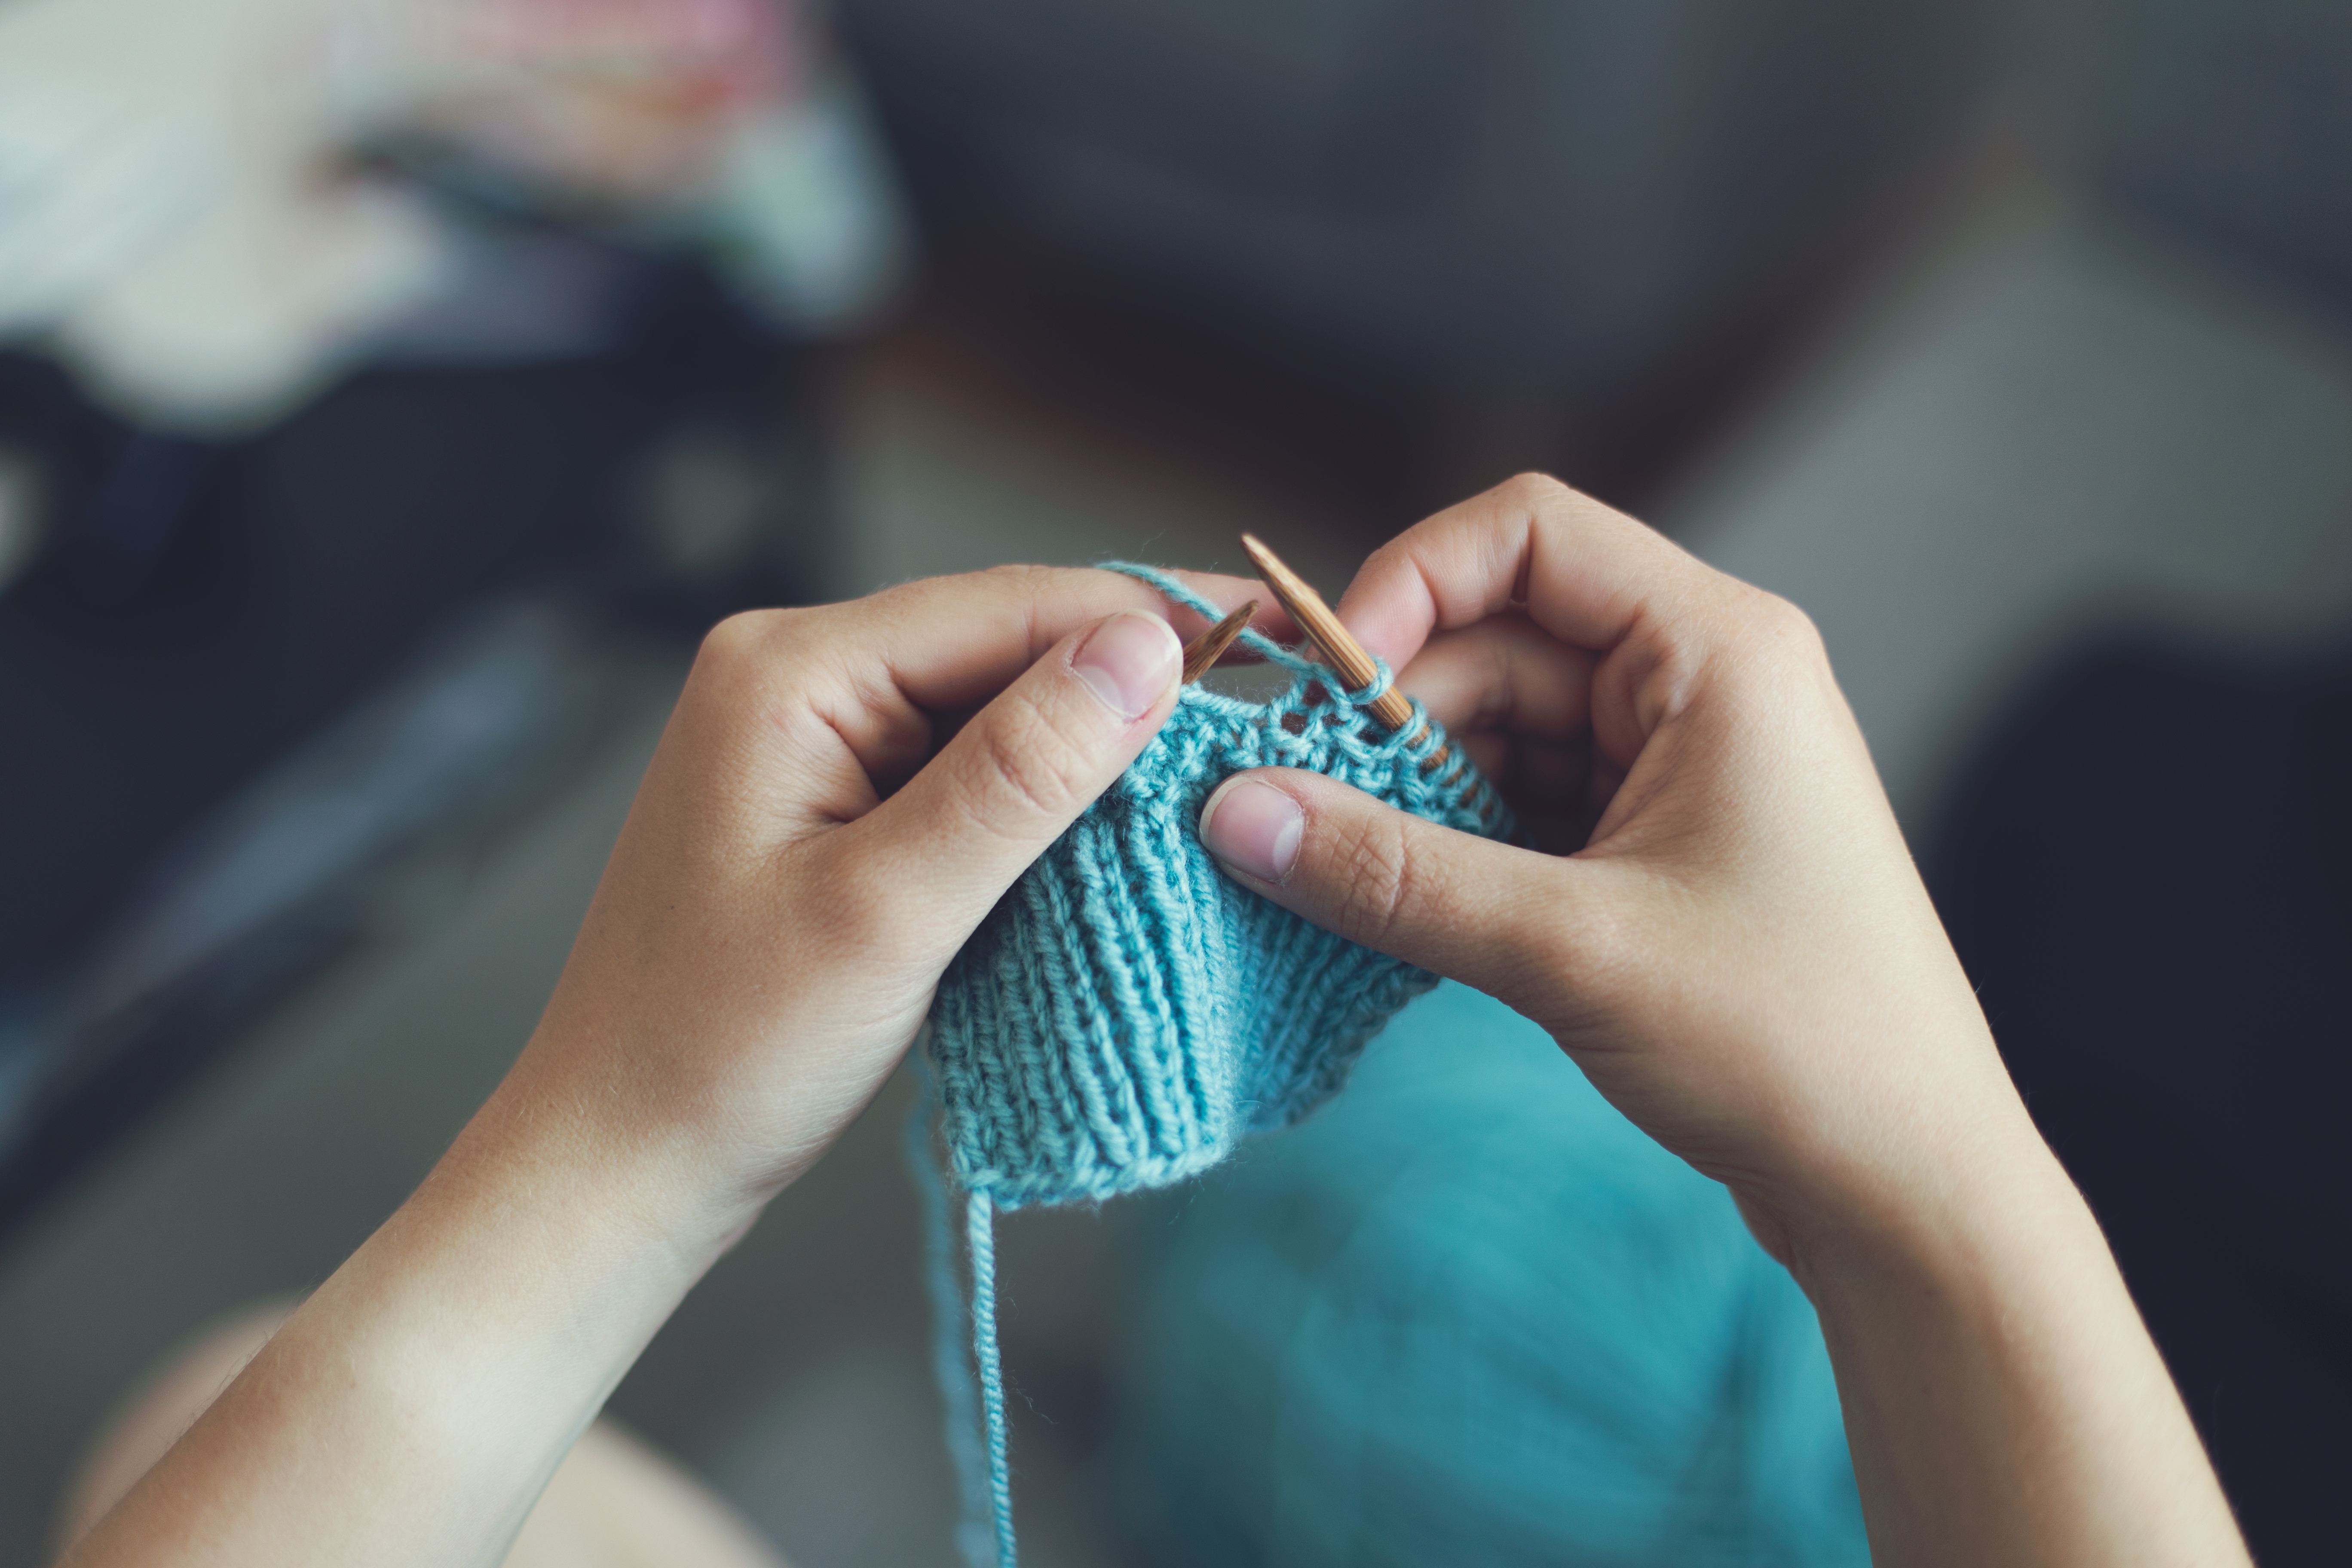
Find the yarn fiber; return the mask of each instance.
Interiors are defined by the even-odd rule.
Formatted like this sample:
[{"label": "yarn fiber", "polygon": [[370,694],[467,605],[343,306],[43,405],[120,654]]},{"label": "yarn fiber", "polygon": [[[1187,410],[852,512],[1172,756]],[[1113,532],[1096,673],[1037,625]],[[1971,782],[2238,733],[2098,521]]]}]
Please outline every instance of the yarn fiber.
[{"label": "yarn fiber", "polygon": [[[964,1313],[954,1287],[945,1194],[928,1199],[939,1363],[965,1510],[958,1539],[972,1568],[1015,1568],[1003,1384],[996,1340],[992,1225],[996,1208],[1106,1198],[1177,1182],[1223,1161],[1245,1135],[1294,1122],[1338,1090],[1367,1042],[1396,1010],[1436,983],[1427,972],[1341,939],[1228,879],[1198,841],[1200,808],[1230,774],[1263,764],[1314,769],[1429,819],[1489,837],[1508,831],[1507,809],[1416,701],[1407,724],[1391,733],[1360,710],[1389,689],[1387,668],[1362,691],[1339,691],[1328,670],[1251,631],[1243,637],[1259,655],[1293,669],[1293,685],[1269,704],[1254,704],[1187,685],[1171,716],[1133,764],[1013,886],[945,972],[929,1016],[929,1053],[950,1174],[964,1191],[973,1384],[963,1378]],[[1219,610],[1165,574],[1129,563],[1110,563],[1215,622]],[[967,1416],[976,1393],[981,1438],[975,1445]]]},{"label": "yarn fiber", "polygon": [[1346,1096],[1312,1121],[1206,1179],[1142,1236],[1159,1240],[1145,1270],[1120,1465],[1138,1528],[1171,1563],[1286,1564],[1289,1568],[1865,1568],[1870,1560],[1833,1379],[1815,1313],[1795,1283],[1750,1238],[1727,1193],[1648,1139],[1596,1093],[1543,1030],[1477,992],[1449,983],[1407,1008],[1367,1051]]}]

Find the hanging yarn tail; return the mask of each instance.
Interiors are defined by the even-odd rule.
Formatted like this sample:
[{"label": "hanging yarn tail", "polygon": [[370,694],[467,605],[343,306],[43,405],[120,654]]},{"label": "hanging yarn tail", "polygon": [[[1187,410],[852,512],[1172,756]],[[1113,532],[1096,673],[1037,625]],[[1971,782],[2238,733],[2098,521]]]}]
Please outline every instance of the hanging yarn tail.
[{"label": "hanging yarn tail", "polygon": [[[908,1152],[920,1198],[926,1246],[926,1282],[933,1317],[932,1360],[944,1406],[947,1445],[956,1477],[961,1505],[955,1540],[966,1568],[996,1568],[1000,1559],[999,1535],[1009,1531],[1009,1477],[1005,1476],[1001,1438],[992,1445],[996,1458],[993,1468],[981,1444],[982,1421],[965,1329],[965,1305],[955,1277],[955,1242],[947,1188],[932,1142],[932,1110],[937,1099],[926,1067],[908,1129]],[[990,1374],[1002,1384],[993,1361],[993,1259],[991,1236],[989,1314]],[[1003,1502],[992,1508],[992,1479]],[[993,1424],[1002,1426],[1001,1398]]]},{"label": "hanging yarn tail", "polygon": [[989,1493],[993,1522],[998,1568],[1016,1568],[1017,1552],[1013,1526],[1006,1415],[997,1326],[992,1202],[987,1193],[973,1189],[967,1197],[967,1237],[971,1268],[974,1360],[978,1369],[982,1407],[984,1418]]}]

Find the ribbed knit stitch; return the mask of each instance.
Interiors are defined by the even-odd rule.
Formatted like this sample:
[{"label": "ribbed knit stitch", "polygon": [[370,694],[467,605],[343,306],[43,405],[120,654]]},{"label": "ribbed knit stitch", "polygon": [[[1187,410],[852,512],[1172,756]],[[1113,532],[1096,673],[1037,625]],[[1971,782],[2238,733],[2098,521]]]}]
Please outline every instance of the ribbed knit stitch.
[{"label": "ribbed knit stitch", "polygon": [[[1328,671],[1252,631],[1243,637],[1259,655],[1294,669],[1292,687],[1264,706],[1186,686],[1169,721],[1132,765],[1019,879],[946,971],[929,1020],[949,1173],[966,1191],[987,1484],[968,1486],[967,1510],[986,1506],[994,1528],[967,1520],[966,1542],[993,1538],[1000,1568],[1013,1568],[1003,1401],[995,1354],[992,1251],[982,1244],[994,1209],[1105,1198],[1171,1184],[1219,1163],[1249,1133],[1289,1125],[1337,1091],[1366,1043],[1397,1009],[1436,983],[1429,973],[1344,940],[1258,896],[1223,874],[1201,844],[1196,824],[1209,795],[1233,773],[1265,765],[1313,769],[1431,820],[1490,837],[1507,831],[1508,811],[1459,752],[1437,758],[1445,738],[1416,701],[1409,723],[1391,733],[1360,710],[1388,689],[1389,671],[1363,691],[1338,692]],[[1174,579],[1148,567],[1110,563],[1213,621],[1221,612]]]},{"label": "ribbed knit stitch", "polygon": [[[1328,671],[1254,634],[1260,652],[1298,670],[1291,689],[1264,706],[1187,686],[1165,727],[1127,772],[1017,882],[945,973],[931,1016],[931,1047],[944,1101],[952,1178],[966,1190],[987,1192],[999,1208],[1105,1198],[1171,1183],[1220,1162],[1246,1133],[1289,1124],[1335,1091],[1366,1042],[1395,1010],[1435,983],[1427,972],[1352,943],[1282,909],[1224,875],[1199,841],[1200,808],[1226,776],[1264,764],[1314,769],[1428,818],[1483,836],[1501,831],[1506,813],[1482,777],[1458,752],[1429,766],[1444,737],[1415,704],[1414,721],[1391,734],[1360,710],[1386,684],[1335,699]],[[1120,563],[1171,598],[1215,619],[1217,611],[1171,577]]]}]

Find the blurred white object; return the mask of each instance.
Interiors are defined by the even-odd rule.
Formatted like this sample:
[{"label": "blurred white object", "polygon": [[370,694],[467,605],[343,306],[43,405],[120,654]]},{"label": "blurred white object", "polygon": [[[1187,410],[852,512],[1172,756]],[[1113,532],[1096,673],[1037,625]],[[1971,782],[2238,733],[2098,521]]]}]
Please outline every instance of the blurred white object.
[{"label": "blurred white object", "polygon": [[713,246],[749,300],[787,329],[814,333],[853,327],[887,297],[903,266],[906,230],[871,128],[841,68],[814,55],[790,0],[0,0],[0,335],[42,342],[116,410],[154,426],[221,434],[268,423],[311,394],[373,338],[483,280],[482,248],[397,173],[354,155],[404,138],[452,148],[579,222],[618,236]]},{"label": "blurred white object", "polygon": [[156,424],[211,431],[261,421],[313,389],[332,369],[335,345],[426,296],[441,274],[441,250],[432,221],[417,203],[376,182],[335,178],[328,155],[335,117],[300,49],[323,8],[322,0],[18,0],[0,11],[0,333],[42,336],[104,402]]},{"label": "blurred white object", "polygon": [[782,324],[819,335],[855,329],[878,310],[902,282],[910,247],[903,210],[861,95],[852,79],[835,68],[813,83],[800,98],[748,121],[727,143],[704,192],[680,209],[680,219],[715,246],[722,267],[748,301]]}]

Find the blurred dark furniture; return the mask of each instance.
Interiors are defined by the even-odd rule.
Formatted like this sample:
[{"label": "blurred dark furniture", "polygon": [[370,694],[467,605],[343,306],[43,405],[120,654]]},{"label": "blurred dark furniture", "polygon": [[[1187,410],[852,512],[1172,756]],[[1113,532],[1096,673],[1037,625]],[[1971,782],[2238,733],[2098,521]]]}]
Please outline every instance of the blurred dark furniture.
[{"label": "blurred dark furniture", "polygon": [[[125,963],[118,939],[158,897],[234,904],[247,890],[159,888],[197,838],[225,876],[299,884],[309,868],[260,862],[308,853],[298,833],[223,843],[222,816],[377,694],[469,616],[521,595],[560,601],[568,625],[588,616],[686,641],[730,608],[797,597],[823,510],[813,371],[806,356],[751,326],[698,272],[649,265],[610,351],[540,363],[388,366],[361,372],[280,425],[249,439],[213,444],[133,428],[92,406],[46,361],[0,354],[0,447],[37,469],[47,537],[29,573],[0,591],[0,1232],[154,1104],[179,1091],[285,985],[351,933],[319,905],[369,854],[415,847],[350,842],[373,829],[331,796],[370,787],[348,737],[277,785],[280,808],[335,815],[339,829],[299,916],[178,976],[166,994],[88,995]],[[515,800],[446,774],[469,765],[510,772],[540,757],[492,734],[435,763],[448,801]],[[394,747],[422,704],[451,700],[418,688],[369,732]],[[545,663],[575,644],[525,628],[525,653]],[[375,817],[413,834],[416,816],[391,802]],[[466,669],[425,671],[463,699]],[[476,651],[514,665],[514,637]]]},{"label": "blurred dark furniture", "polygon": [[2030,1110],[2095,1211],[2264,1568],[2352,1563],[2352,1170],[2343,1159],[2352,1071],[2352,649],[2309,662],[2252,661],[2130,637],[2087,648],[2046,676],[1984,744],[1927,860],[1933,891]]},{"label": "blurred dark furniture", "polygon": [[1010,0],[979,8],[951,0],[844,0],[839,14],[918,198],[935,275],[1026,313],[1072,342],[1385,482],[1402,504],[1422,504],[1413,470],[1463,448],[1453,467],[1549,462],[1615,496],[1642,487],[1685,452],[1936,163],[1985,87],[1999,51],[2000,6],[1990,0],[1788,0],[1764,7],[1721,0]]},{"label": "blurred dark furniture", "polygon": [[[2250,658],[2139,636],[2086,645],[2030,689],[1957,783],[1953,807],[1926,860],[1933,890],[2029,1107],[2096,1212],[2264,1568],[2352,1563],[2352,1195],[2341,1124],[2352,1079],[2352,649],[2296,661]],[[2061,87],[2090,187],[2114,212],[2346,319],[2352,308],[2352,8],[2319,0],[2076,0],[2067,7]]]}]

